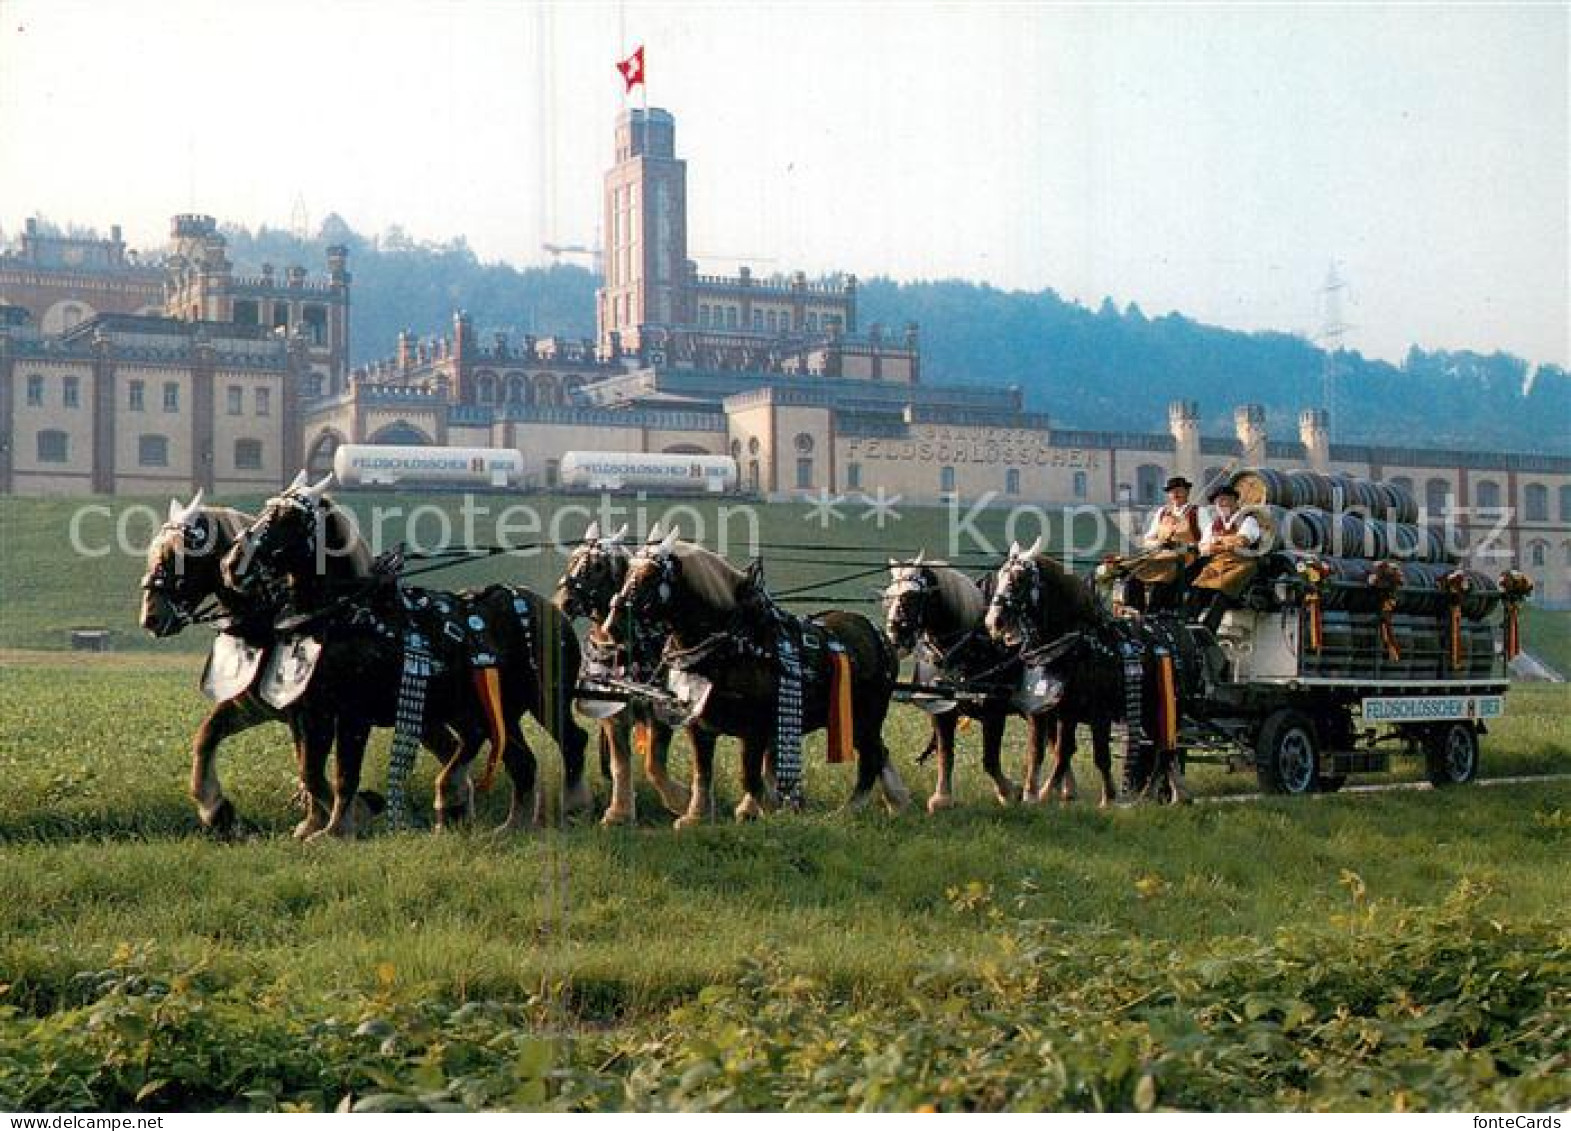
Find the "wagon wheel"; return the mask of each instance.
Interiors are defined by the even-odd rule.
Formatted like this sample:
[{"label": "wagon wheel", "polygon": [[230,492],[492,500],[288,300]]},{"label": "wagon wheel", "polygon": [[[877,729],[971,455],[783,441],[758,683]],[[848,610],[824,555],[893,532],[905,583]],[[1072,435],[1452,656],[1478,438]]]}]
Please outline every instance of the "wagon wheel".
[{"label": "wagon wheel", "polygon": [[1435,787],[1440,788],[1469,783],[1476,778],[1479,760],[1479,745],[1476,728],[1470,723],[1454,722],[1437,727],[1424,737],[1424,747],[1427,778]]},{"label": "wagon wheel", "polygon": [[1313,792],[1319,783],[1319,759],[1314,727],[1309,719],[1297,711],[1282,709],[1268,716],[1259,733],[1256,743],[1256,760],[1257,774],[1262,791],[1271,794],[1303,795]]}]

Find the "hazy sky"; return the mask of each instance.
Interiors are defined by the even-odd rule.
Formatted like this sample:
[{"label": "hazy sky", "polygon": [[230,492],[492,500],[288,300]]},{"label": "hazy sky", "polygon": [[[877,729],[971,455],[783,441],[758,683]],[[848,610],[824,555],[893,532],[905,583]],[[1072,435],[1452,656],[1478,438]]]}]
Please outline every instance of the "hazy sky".
[{"label": "hazy sky", "polygon": [[542,242],[589,243],[598,238],[600,187],[622,94],[613,64],[622,49],[646,45],[650,104],[672,109],[689,169],[690,249],[707,270],[732,271],[743,256],[757,269],[980,279],[1005,288],[1050,288],[1094,306],[1104,296],[1231,326],[1317,334],[1325,316],[1320,290],[1333,260],[1346,280],[1347,343],[1369,354],[1399,359],[1409,345],[1510,351],[1564,365],[1568,359],[1568,7],[1094,7],[907,4],[634,4],[545,8],[514,2],[0,0],[0,228],[11,234],[35,211],[59,223],[122,224],[135,246],[161,244],[172,212],[198,209],[241,224],[287,226],[299,198],[314,225],[331,210],[367,234],[397,223],[420,239],[465,235],[481,257],[539,263]]}]

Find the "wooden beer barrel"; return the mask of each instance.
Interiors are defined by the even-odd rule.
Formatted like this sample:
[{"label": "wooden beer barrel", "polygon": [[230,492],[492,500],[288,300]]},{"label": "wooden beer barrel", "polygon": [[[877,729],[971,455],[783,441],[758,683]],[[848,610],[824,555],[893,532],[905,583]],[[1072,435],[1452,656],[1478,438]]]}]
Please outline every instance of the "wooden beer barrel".
[{"label": "wooden beer barrel", "polygon": [[1271,468],[1245,468],[1234,474],[1231,484],[1238,493],[1240,505],[1272,505],[1289,508],[1295,505],[1293,492],[1288,473]]},{"label": "wooden beer barrel", "polygon": [[1407,524],[1416,523],[1418,512],[1416,500],[1411,491],[1390,481],[1374,481],[1374,486],[1380,499],[1379,514],[1390,521]]},{"label": "wooden beer barrel", "polygon": [[1311,507],[1327,511],[1332,509],[1335,501],[1332,483],[1329,476],[1312,470],[1293,470],[1286,475],[1293,495],[1293,506],[1301,508]]}]

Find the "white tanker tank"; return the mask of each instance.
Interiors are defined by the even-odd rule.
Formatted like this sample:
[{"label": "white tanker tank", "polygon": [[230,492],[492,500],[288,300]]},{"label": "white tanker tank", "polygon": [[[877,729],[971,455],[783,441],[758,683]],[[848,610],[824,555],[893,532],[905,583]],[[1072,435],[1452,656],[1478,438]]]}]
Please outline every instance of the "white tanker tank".
[{"label": "white tanker tank", "polygon": [[333,461],[334,475],[339,483],[350,487],[411,486],[455,488],[501,488],[518,484],[523,476],[524,458],[516,449],[346,444],[336,450]]},{"label": "white tanker tank", "polygon": [[731,457],[702,454],[567,451],[562,458],[559,470],[562,486],[577,490],[641,490],[722,493],[733,491],[737,483],[737,465]]}]

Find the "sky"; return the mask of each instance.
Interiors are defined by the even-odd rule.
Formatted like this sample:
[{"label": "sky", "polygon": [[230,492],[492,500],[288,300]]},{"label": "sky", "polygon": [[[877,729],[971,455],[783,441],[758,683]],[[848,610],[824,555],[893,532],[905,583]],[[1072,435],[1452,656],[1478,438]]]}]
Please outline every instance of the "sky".
[{"label": "sky", "polygon": [[[29,214],[103,229],[120,222],[134,247],[160,247],[172,213],[199,210],[242,225],[289,227],[301,203],[312,227],[332,211],[367,235],[398,225],[418,240],[464,236],[479,256],[523,265],[548,261],[542,244],[594,244],[600,235],[600,187],[624,95],[613,63],[639,43],[646,48],[649,102],[676,114],[678,153],[688,161],[689,251],[706,272],[842,271],[903,279],[968,278],[1011,290],[1045,288],[1095,307],[1105,298],[1241,329],[1276,329],[1315,338],[1339,314],[1345,346],[1397,361],[1409,347],[1502,350],[1561,366],[1571,360],[1568,201],[1568,6],[1093,6],[878,3],[532,5],[521,0],[265,0],[0,0],[0,230],[13,237]],[[1346,285],[1329,311],[1324,288],[1332,266]]]}]

